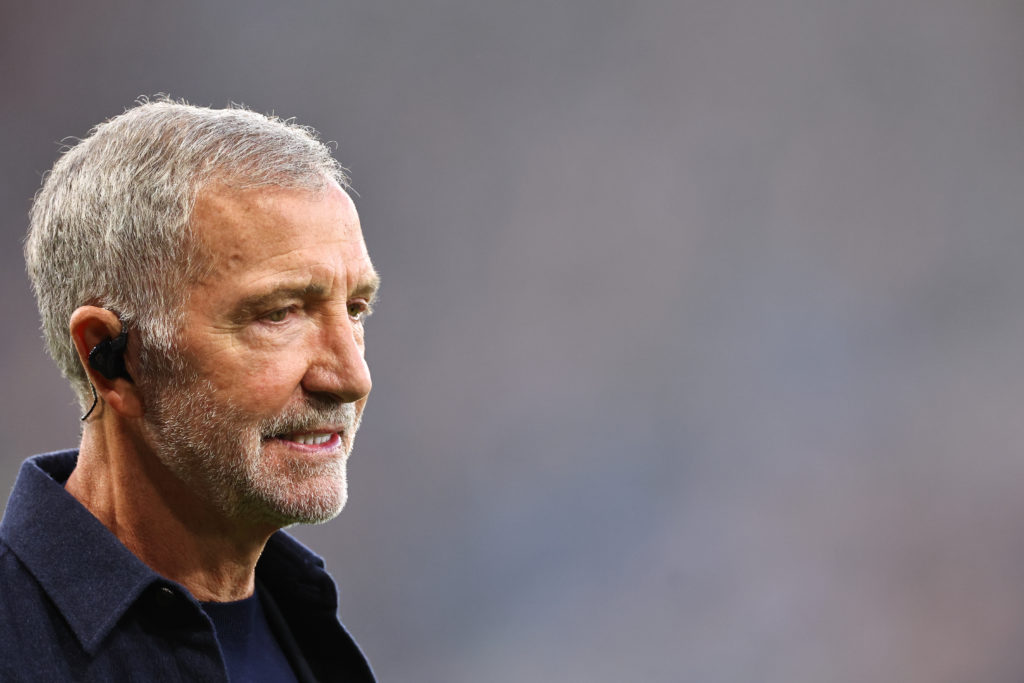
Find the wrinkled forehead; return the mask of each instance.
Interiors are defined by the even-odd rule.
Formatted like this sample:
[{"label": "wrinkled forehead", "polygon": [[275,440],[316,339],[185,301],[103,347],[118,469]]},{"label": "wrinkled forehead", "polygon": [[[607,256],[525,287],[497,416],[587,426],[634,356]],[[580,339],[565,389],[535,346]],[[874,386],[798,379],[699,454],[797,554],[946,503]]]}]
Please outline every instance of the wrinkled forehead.
[{"label": "wrinkled forehead", "polygon": [[216,188],[201,195],[196,203],[193,221],[196,242],[206,266],[204,273],[194,284],[212,294],[211,288],[266,288],[272,283],[287,283],[294,287],[298,281],[319,282],[323,287],[342,285],[338,291],[364,289],[377,278],[363,239],[358,214],[351,198],[335,183],[320,191],[273,187],[248,189]]},{"label": "wrinkled forehead", "polygon": [[202,257],[216,260],[221,258],[233,263],[243,258],[259,258],[263,252],[275,252],[290,242],[308,244],[313,240],[321,240],[325,243],[343,241],[356,246],[365,253],[365,248],[358,213],[350,196],[335,181],[330,180],[322,187],[313,189],[271,186],[252,188],[239,188],[222,184],[211,184],[198,193],[189,228]]}]

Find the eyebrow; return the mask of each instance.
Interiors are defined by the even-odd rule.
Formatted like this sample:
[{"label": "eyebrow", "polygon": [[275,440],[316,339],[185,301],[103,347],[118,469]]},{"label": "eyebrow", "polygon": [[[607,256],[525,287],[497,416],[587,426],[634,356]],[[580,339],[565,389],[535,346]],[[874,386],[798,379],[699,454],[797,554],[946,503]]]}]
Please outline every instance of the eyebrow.
[{"label": "eyebrow", "polygon": [[233,317],[241,319],[256,313],[262,313],[267,309],[286,299],[303,299],[311,297],[323,296],[326,292],[326,288],[317,284],[291,287],[283,286],[248,296],[239,301],[233,310]]},{"label": "eyebrow", "polygon": [[[307,285],[295,286],[280,286],[268,291],[257,293],[244,298],[234,307],[232,317],[242,319],[257,313],[262,313],[283,300],[316,298],[326,296],[327,288],[321,284],[313,283]],[[380,277],[375,271],[371,271],[370,275],[362,279],[352,292],[352,296],[366,297],[371,306],[376,303],[380,282]]]},{"label": "eyebrow", "polygon": [[360,280],[352,294],[366,298],[371,306],[376,303],[380,286],[381,279],[377,271],[371,270],[369,274]]}]

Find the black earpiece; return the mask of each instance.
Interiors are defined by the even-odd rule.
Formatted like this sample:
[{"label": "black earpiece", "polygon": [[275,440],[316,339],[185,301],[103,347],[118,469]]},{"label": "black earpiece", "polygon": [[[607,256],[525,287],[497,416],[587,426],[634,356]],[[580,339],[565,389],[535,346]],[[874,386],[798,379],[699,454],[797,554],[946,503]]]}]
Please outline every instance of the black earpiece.
[{"label": "black earpiece", "polygon": [[[123,378],[131,382],[133,381],[125,366],[124,355],[127,343],[127,332],[122,326],[122,331],[114,338],[107,338],[97,344],[89,353],[88,360],[90,366],[108,380]],[[94,400],[88,411],[82,416],[81,420],[85,421],[97,406],[98,398],[95,387],[90,383]]]},{"label": "black earpiece", "polygon": [[88,359],[89,365],[107,379],[112,380],[120,377],[133,381],[125,366],[124,355],[127,342],[127,332],[123,328],[121,333],[113,339],[108,338],[100,342],[90,351]]}]

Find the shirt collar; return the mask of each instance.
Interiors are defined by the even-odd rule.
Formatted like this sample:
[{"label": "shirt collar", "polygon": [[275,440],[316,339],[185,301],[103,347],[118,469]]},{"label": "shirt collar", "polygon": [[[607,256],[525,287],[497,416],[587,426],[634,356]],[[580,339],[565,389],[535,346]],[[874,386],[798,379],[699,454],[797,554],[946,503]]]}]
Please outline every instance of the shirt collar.
[{"label": "shirt collar", "polygon": [[92,654],[120,618],[150,584],[164,580],[134,555],[76,499],[63,488],[77,461],[77,449],[34,456],[23,464],[10,497],[0,529],[0,535],[52,600],[86,650]]},{"label": "shirt collar", "polygon": [[266,583],[267,588],[279,598],[308,604],[333,613],[337,611],[338,597],[336,585],[326,570],[324,560],[297,540],[283,531],[279,531],[270,537],[256,566],[256,576]]}]

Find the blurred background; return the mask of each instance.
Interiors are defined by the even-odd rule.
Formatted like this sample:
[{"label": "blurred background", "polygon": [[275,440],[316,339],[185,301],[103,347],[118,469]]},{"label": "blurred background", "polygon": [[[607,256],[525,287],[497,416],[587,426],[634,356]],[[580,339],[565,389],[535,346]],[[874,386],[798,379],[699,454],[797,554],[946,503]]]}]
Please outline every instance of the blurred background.
[{"label": "blurred background", "polygon": [[71,394],[44,351],[20,251],[31,197],[67,136],[80,136],[142,95],[163,92],[208,106],[237,102],[316,126],[351,171],[369,250],[384,279],[381,304],[367,331],[375,387],[350,467],[351,502],[338,521],[295,532],[325,557],[341,588],[342,614],[384,681],[777,682],[1018,682],[1024,678],[1024,525],[1024,267],[1024,5],[1010,0],[698,0],[687,2],[396,0],[270,3],[265,0],[157,3],[6,0],[0,8],[0,303],[5,332],[0,405],[0,502],[5,498],[25,456],[77,444],[80,417]]}]

